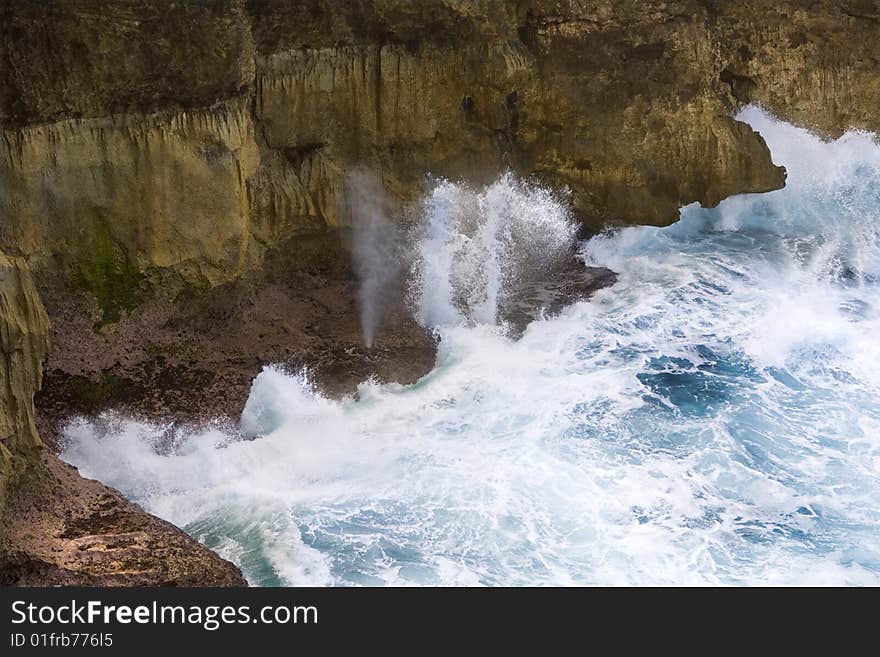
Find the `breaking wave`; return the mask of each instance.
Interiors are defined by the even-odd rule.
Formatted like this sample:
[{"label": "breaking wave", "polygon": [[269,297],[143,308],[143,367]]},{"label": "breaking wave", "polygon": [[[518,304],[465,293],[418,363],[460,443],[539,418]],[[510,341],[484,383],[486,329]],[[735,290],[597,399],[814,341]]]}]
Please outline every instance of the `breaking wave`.
[{"label": "breaking wave", "polygon": [[67,427],[65,459],[171,521],[240,565],[251,584],[439,584],[459,585],[600,584],[880,584],[880,184],[880,147],[871,135],[852,132],[828,143],[750,107],[738,117],[760,131],[789,175],[785,190],[730,198],[714,209],[686,206],[679,223],[668,228],[633,227],[598,236],[581,245],[586,262],[618,271],[618,283],[548,319],[531,323],[519,340],[511,340],[495,325],[506,282],[555,257],[573,234],[564,204],[547,191],[505,177],[481,191],[441,181],[426,200],[413,268],[413,299],[421,322],[443,333],[435,370],[413,386],[361,384],[357,400],[329,401],[315,392],[303,376],[268,367],[256,379],[237,433],[215,429],[177,436],[171,448],[157,449],[161,427],[123,420],[78,420]]}]

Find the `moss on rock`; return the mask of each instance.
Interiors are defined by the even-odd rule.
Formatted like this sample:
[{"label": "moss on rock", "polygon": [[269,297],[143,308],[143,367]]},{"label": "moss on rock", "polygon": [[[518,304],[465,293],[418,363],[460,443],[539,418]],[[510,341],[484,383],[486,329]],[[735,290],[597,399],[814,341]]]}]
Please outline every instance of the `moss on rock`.
[{"label": "moss on rock", "polygon": [[97,302],[101,313],[96,329],[106,324],[118,321],[122,313],[135,307],[141,299],[145,276],[131,259],[122,245],[113,239],[106,219],[102,217],[95,222],[95,248],[91,259],[81,259],[74,265],[70,280],[76,288],[92,295]]}]

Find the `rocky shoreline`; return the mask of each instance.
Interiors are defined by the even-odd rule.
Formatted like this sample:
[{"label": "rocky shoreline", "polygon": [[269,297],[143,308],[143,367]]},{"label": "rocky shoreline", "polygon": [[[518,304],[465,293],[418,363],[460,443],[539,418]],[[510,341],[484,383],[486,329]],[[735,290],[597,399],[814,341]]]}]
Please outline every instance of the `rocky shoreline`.
[{"label": "rocky shoreline", "polygon": [[52,331],[54,349],[45,363],[45,386],[35,399],[38,425],[43,436],[54,436],[58,423],[73,414],[92,415],[110,407],[133,417],[160,418],[191,426],[214,420],[237,421],[249,393],[251,383],[264,365],[277,364],[295,371],[307,367],[320,391],[332,398],[353,393],[359,383],[369,378],[410,384],[432,369],[435,352],[435,339],[412,320],[403,308],[394,309],[374,349],[365,349],[361,336],[354,282],[296,272],[288,282],[244,281],[223,286],[196,300],[146,302],[135,311],[100,332],[93,329],[86,299],[67,300],[49,308],[61,329]]},{"label": "rocky shoreline", "polygon": [[51,453],[44,453],[22,486],[8,504],[5,516],[0,522],[0,586],[247,586],[246,582],[237,567],[199,544],[178,528],[147,513],[139,506],[126,500],[119,492],[96,481],[81,477],[75,468],[64,463]]}]

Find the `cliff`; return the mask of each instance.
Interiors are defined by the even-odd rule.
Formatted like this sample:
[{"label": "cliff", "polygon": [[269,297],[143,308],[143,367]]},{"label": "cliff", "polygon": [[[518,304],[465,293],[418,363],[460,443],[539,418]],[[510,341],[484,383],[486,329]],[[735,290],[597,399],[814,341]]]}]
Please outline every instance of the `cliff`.
[{"label": "cliff", "polygon": [[723,54],[720,78],[728,86],[736,104],[759,103],[784,120],[806,127],[826,138],[835,138],[851,127],[880,133],[880,79],[876,74],[880,58],[877,42],[880,31],[880,3],[876,0],[840,0],[833,2],[795,2],[765,3],[758,0],[747,0],[743,2],[717,2],[714,38]]},{"label": "cliff", "polygon": [[[0,190],[0,246],[27,258],[36,272],[48,272],[96,297],[110,322],[136,303],[155,277],[164,289],[215,286],[261,266],[268,251],[295,251],[302,235],[333,235],[350,222],[343,193],[345,175],[355,165],[373,168],[400,205],[420,194],[427,174],[486,181],[507,168],[571,190],[574,207],[590,230],[617,223],[670,224],[682,204],[697,201],[711,206],[730,194],[779,188],[785,180],[759,135],[728,117],[740,104],[759,101],[778,114],[831,135],[851,126],[877,128],[877,2],[858,0],[765,3],[682,0],[675,2],[440,0],[414,3],[401,0],[279,2],[266,0],[159,3],[144,1],[0,2]],[[291,265],[315,263],[296,252]]]}]

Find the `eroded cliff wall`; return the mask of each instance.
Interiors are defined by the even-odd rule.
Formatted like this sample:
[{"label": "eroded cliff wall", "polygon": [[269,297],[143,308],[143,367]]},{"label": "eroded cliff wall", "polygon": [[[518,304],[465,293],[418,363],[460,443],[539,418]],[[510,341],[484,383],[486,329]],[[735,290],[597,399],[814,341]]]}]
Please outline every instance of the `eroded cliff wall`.
[{"label": "eroded cliff wall", "polygon": [[303,204],[290,201],[291,184],[272,184],[287,175],[300,180],[317,216],[330,225],[345,223],[338,200],[339,179],[351,166],[365,164],[381,173],[387,188],[403,200],[422,184],[425,173],[482,182],[508,167],[523,176],[535,175],[554,186],[571,188],[574,207],[593,230],[609,223],[671,223],[681,204],[697,200],[712,206],[730,193],[771,190],[784,184],[784,173],[773,165],[763,139],[728,117],[734,105],[718,75],[720,63],[710,29],[711,17],[699,3],[591,2],[479,2],[314,4],[313,11],[286,15],[280,2],[249,2],[257,55],[255,115],[268,148],[286,157],[265,157],[253,189],[272,199],[264,216],[278,227],[303,224]]},{"label": "eroded cliff wall", "polygon": [[[427,173],[482,182],[506,168],[571,190],[573,205],[590,229],[616,223],[670,224],[683,202],[714,204],[733,193],[774,189],[785,183],[760,136],[729,117],[738,105],[757,100],[781,116],[833,135],[850,126],[878,128],[878,3],[871,0],[758,2],[676,1],[426,0],[301,1],[225,0],[174,3],[96,0],[31,2],[3,0],[0,4],[0,245],[28,259],[37,273],[50,272],[97,298],[106,322],[137,303],[148,279],[161,278],[162,288],[212,287],[260,265],[269,250],[291,251],[296,267],[302,236],[331,235],[350,220],[343,192],[345,175],[355,166],[375,169],[393,198],[402,204],[420,193]],[[310,264],[322,258],[311,250],[302,255]]]},{"label": "eroded cliff wall", "polygon": [[46,313],[25,261],[21,258],[9,257],[0,250],[0,517],[2,517],[8,492],[17,483],[29,464],[35,460],[42,444],[35,427],[33,399],[42,382],[42,363],[49,349],[49,325]]},{"label": "eroded cliff wall", "polygon": [[880,14],[880,3],[876,0],[839,0],[832,2],[762,2],[758,0],[743,1],[707,3],[714,19],[712,33],[722,66],[719,76],[729,87],[737,103],[760,103],[785,120],[807,127],[825,137],[834,138],[850,127],[880,132]]},{"label": "eroded cliff wall", "polygon": [[[179,341],[181,315],[199,313],[208,291],[256,272],[271,271],[277,285],[239,293],[234,317],[260,318],[248,304],[262,294],[280,334],[279,348],[312,336],[316,352],[331,353],[337,314],[330,329],[305,317],[295,330],[284,324],[287,308],[332,307],[347,285],[338,283],[278,304],[293,287],[312,285],[310,274],[287,276],[290,269],[345,272],[344,231],[352,219],[344,184],[349,171],[367,168],[379,176],[392,202],[402,206],[422,193],[428,174],[484,183],[506,169],[570,190],[573,207],[589,230],[616,224],[670,224],[684,203],[715,204],[728,195],[779,188],[785,180],[760,136],[730,116],[750,101],[831,138],[850,127],[880,130],[880,2],[876,0],[782,0],[778,2],[704,0],[185,0],[172,3],[153,0],[0,0],[0,509],[23,472],[38,464],[40,440],[34,425],[33,394],[38,390],[50,333],[40,288],[62,345],[89,344],[49,380],[64,383],[85,372],[100,379],[87,393],[96,411],[107,404],[107,381],[120,380],[111,360],[135,361],[163,379],[146,326],[154,326],[169,342]],[[192,571],[204,582],[241,582],[235,568],[199,552],[200,566],[177,558],[193,552],[191,542],[92,482],[85,484],[44,453],[47,486],[40,493],[49,517],[35,518],[36,505],[25,503],[5,531],[28,549],[6,555],[7,572],[38,573],[32,582],[125,582],[129,565],[152,556],[137,582],[181,582]],[[227,294],[197,321],[222,334],[229,321]],[[84,539],[98,546],[94,563],[82,570],[69,542]],[[102,552],[118,533],[137,534],[129,554]],[[192,350],[209,351],[220,343],[201,328]],[[178,301],[156,313],[144,304],[160,295]],[[179,378],[195,361],[187,354],[168,376]],[[257,321],[241,324],[248,340],[262,332]],[[152,325],[132,310],[155,314]],[[53,540],[30,529],[46,527]],[[345,359],[327,367],[350,369]]]}]

